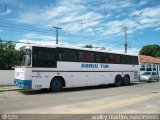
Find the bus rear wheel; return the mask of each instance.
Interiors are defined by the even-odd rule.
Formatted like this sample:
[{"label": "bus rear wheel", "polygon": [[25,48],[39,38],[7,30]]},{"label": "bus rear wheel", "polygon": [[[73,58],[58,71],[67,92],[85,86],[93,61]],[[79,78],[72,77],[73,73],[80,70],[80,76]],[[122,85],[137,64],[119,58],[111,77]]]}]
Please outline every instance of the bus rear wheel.
[{"label": "bus rear wheel", "polygon": [[118,75],[118,76],[115,77],[115,86],[118,87],[122,85],[122,77]]},{"label": "bus rear wheel", "polygon": [[126,86],[130,85],[130,79],[129,75],[125,75],[123,78],[123,85]]},{"label": "bus rear wheel", "polygon": [[50,86],[50,90],[54,92],[58,92],[62,90],[63,86],[63,81],[59,78],[54,78],[51,82]]}]

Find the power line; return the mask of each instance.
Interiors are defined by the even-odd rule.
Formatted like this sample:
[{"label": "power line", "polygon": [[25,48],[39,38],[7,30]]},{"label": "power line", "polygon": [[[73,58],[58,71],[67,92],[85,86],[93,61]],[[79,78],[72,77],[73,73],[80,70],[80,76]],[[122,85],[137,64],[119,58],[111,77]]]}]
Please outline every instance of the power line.
[{"label": "power line", "polygon": [[[1,22],[0,20],[0,24],[1,26],[9,28],[14,29],[15,32],[17,29],[29,31],[38,32],[50,34],[53,34],[53,32],[50,32],[49,29],[45,31],[39,28],[33,27],[29,27],[20,25],[16,25],[9,23],[5,22]],[[98,40],[96,39],[95,38],[95,37],[88,36],[77,34],[70,33],[70,37],[76,37],[86,39]],[[68,33],[65,33],[67,32],[62,30],[63,33],[58,34],[61,36],[67,36],[68,38]],[[57,33],[55,32],[54,32],[55,34]]]},{"label": "power line", "polygon": [[11,24],[10,26],[9,24],[7,25],[5,24],[0,22],[0,25],[3,27],[14,29],[18,29],[26,31],[31,31],[35,32],[48,33],[52,33],[48,31],[49,32],[42,30],[38,30],[38,28],[35,29],[37,30],[27,27],[29,28],[25,27],[27,28],[23,27],[25,28],[14,25]]},{"label": "power line", "polygon": [[[17,31],[17,29],[24,31],[28,31],[37,32],[43,33],[52,34],[53,32],[52,33],[48,31],[43,31],[45,30],[41,31],[43,30],[36,30],[31,28],[25,27],[21,27],[14,25],[7,25],[3,23],[0,22],[0,24],[3,28],[4,27],[11,29],[14,29],[14,31]],[[94,39],[88,36],[86,37],[87,36],[82,37],[84,36],[79,36],[75,34],[71,34],[70,32],[70,36],[75,37],[83,38],[88,39]],[[67,32],[66,34],[62,33],[58,34],[61,36],[67,36],[68,38],[68,36]],[[54,32],[55,34],[57,33],[55,32]],[[20,30],[19,32],[21,32]],[[38,29],[38,28],[37,27],[37,29]]]},{"label": "power line", "polygon": [[[53,33],[57,35],[57,32],[51,32],[48,30],[46,30],[46,31],[39,28],[33,27],[28,27],[20,25],[17,25],[19,26],[10,23],[2,22],[0,20],[0,25],[3,27],[5,27],[9,29],[14,29],[14,32],[18,32],[29,31],[38,32],[46,34],[48,34],[52,35]],[[106,39],[98,37],[101,39],[99,39],[87,36],[75,34],[71,34],[70,32],[70,37],[76,37],[80,39],[80,38],[92,40],[92,42],[97,41],[101,41],[103,40],[108,41],[112,39],[113,37]],[[61,33],[59,34],[58,32],[58,36],[64,36],[68,37],[68,33]],[[115,39],[113,40],[111,41],[113,42],[110,41],[110,44],[114,43],[117,44],[117,43],[119,44],[121,43],[118,43],[116,39]],[[84,44],[84,39],[83,42]]]},{"label": "power line", "polygon": [[[28,29],[24,28],[20,28],[15,26],[1,25],[0,23],[1,26],[9,29],[14,29],[14,32],[20,32],[20,33],[24,31],[38,32],[46,34],[50,34],[51,36],[52,33],[48,31],[44,32],[46,31],[42,31],[30,29],[26,28]],[[97,40],[97,39],[89,37],[86,37],[74,35],[70,34],[70,37],[83,38],[84,39]],[[61,36],[65,36],[68,37],[68,34],[60,34],[62,33],[58,34]],[[54,33],[56,34],[55,31]]]},{"label": "power line", "polygon": [[[12,27],[24,30],[31,30],[37,32],[51,33],[54,33],[52,32],[47,32],[39,28],[34,27],[30,27],[19,25],[15,25],[10,23],[2,22],[0,20],[0,24],[4,26],[14,28]],[[78,34],[74,34],[70,33],[71,36],[74,37],[79,37],[92,38],[88,36],[86,36],[82,35],[84,36]],[[65,32],[60,34],[63,35],[68,36],[68,32],[67,34],[64,30],[63,32]],[[49,31],[49,30],[48,29],[48,31]],[[56,32],[55,31],[55,33],[56,33]]]}]

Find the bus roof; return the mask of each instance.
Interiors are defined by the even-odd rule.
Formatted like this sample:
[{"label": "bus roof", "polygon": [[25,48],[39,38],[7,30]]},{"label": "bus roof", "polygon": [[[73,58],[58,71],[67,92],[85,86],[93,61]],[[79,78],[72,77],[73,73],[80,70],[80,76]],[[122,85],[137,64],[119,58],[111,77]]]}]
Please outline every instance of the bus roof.
[{"label": "bus roof", "polygon": [[68,45],[63,45],[57,44],[59,45],[55,44],[53,45],[49,45],[35,44],[28,44],[26,43],[23,47],[25,46],[31,48],[32,46],[39,47],[55,48],[66,48],[79,50],[83,50],[95,52],[108,53],[118,54],[125,55],[138,56],[138,55],[131,54],[125,53],[112,52],[104,50],[98,50],[94,48],[88,48],[73,46],[68,46],[70,45],[66,46]]}]

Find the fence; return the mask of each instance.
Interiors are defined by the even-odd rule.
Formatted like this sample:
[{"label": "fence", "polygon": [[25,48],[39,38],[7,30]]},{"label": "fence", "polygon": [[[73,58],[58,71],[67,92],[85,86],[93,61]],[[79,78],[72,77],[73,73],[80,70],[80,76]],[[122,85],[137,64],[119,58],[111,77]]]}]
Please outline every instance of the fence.
[{"label": "fence", "polygon": [[14,70],[0,70],[0,86],[5,85],[13,85],[14,74]]}]

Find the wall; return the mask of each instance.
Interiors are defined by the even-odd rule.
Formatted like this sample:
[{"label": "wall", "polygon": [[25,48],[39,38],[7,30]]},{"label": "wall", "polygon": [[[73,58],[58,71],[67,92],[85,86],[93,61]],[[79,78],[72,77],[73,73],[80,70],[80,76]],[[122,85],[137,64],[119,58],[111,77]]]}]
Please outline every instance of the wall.
[{"label": "wall", "polygon": [[14,70],[0,70],[0,86],[3,85],[13,85],[14,74]]}]

